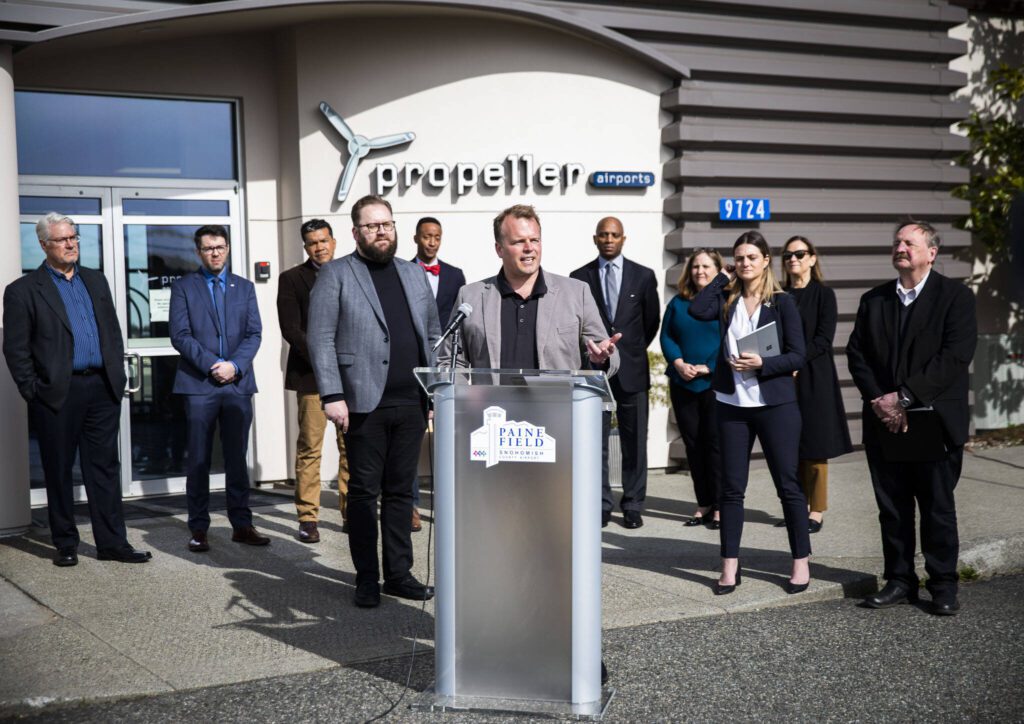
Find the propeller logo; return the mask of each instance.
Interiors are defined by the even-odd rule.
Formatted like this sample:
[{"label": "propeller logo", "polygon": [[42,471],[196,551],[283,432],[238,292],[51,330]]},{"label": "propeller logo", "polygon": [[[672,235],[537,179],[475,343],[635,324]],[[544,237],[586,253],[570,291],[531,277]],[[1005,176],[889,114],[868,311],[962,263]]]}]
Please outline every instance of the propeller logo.
[{"label": "propeller logo", "polygon": [[325,102],[320,102],[319,108],[329,122],[347,142],[347,146],[350,156],[344,167],[338,183],[337,194],[337,202],[343,202],[347,197],[360,161],[372,150],[392,147],[410,142],[415,139],[415,134],[411,132],[385,136],[369,139],[364,136],[355,134],[338,113]]}]

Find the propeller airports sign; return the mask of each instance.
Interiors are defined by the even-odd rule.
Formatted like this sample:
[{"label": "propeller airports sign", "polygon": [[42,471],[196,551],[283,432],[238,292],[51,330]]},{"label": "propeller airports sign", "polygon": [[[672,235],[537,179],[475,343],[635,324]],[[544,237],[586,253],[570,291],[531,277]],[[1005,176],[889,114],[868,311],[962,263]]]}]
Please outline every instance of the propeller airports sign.
[{"label": "propeller airports sign", "polygon": [[[401,167],[392,163],[378,163],[372,173],[373,192],[383,196],[396,187],[403,192],[418,183],[433,190],[451,186],[456,197],[465,195],[479,186],[488,189],[529,190],[535,185],[543,189],[566,188],[576,185],[586,174],[584,166],[578,163],[561,164],[545,162],[535,164],[531,154],[510,154],[502,160],[485,164],[481,167],[474,163],[459,162],[453,167],[441,162],[426,165],[416,162],[407,162]],[[411,132],[369,138],[354,133],[341,116],[323,100],[318,106],[329,122],[347,142],[349,157],[343,168],[337,187],[337,202],[344,202],[350,191],[360,161],[372,151],[410,143],[417,137]],[[652,172],[596,171],[589,178],[591,186],[598,189],[633,188],[653,185],[655,176]]]}]

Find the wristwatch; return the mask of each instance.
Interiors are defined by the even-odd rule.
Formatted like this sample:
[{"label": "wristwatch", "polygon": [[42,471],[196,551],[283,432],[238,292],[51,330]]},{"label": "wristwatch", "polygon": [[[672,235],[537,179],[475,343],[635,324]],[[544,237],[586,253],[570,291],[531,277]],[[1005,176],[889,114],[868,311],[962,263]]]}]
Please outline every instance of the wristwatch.
[{"label": "wristwatch", "polygon": [[905,391],[901,388],[898,392],[898,404],[905,410],[911,407],[912,401]]}]

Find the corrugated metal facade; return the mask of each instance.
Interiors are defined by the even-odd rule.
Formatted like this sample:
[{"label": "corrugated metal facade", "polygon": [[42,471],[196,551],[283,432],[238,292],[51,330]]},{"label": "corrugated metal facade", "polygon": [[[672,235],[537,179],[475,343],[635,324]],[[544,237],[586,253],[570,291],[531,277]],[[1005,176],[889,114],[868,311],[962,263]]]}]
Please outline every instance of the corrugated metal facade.
[{"label": "corrugated metal facade", "polygon": [[[825,3],[803,0],[680,0],[657,3],[534,2],[579,16],[647,44],[691,68],[691,76],[663,95],[662,108],[673,116],[661,137],[674,154],[664,167],[665,178],[676,184],[677,192],[665,201],[664,210],[677,227],[666,235],[666,248],[684,259],[689,249],[708,245],[726,252],[741,231],[757,227],[775,248],[795,233],[809,237],[818,247],[827,282],[837,290],[840,315],[835,354],[855,441],[859,441],[859,397],[849,378],[844,351],[861,293],[895,276],[887,254],[895,220],[910,215],[936,223],[945,243],[936,268],[947,276],[967,277],[971,265],[951,258],[954,250],[970,245],[969,233],[953,229],[952,222],[969,211],[967,203],[950,197],[950,189],[967,180],[967,171],[954,165],[953,158],[968,147],[966,139],[951,132],[950,125],[967,116],[968,106],[950,97],[967,82],[964,75],[949,69],[950,61],[967,52],[966,43],[948,37],[949,29],[967,20],[966,9],[926,0],[835,0]],[[770,222],[718,222],[718,199],[726,197],[767,197],[772,201]],[[676,442],[671,457],[683,458],[682,443]],[[681,264],[669,276],[670,284],[677,279]]]}]

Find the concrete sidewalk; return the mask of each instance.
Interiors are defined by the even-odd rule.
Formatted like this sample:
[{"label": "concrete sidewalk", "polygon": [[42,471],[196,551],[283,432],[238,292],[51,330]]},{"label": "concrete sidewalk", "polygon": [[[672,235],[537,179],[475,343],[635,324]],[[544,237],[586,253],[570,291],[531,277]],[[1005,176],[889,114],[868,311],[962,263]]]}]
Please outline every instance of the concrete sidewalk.
[{"label": "concrete sidewalk", "polygon": [[[385,596],[381,608],[366,611],[351,605],[354,575],[333,495],[326,492],[321,544],[310,546],[296,542],[294,510],[290,500],[255,509],[257,527],[274,537],[269,548],[257,549],[230,543],[230,530],[223,515],[214,518],[208,555],[189,554],[184,515],[129,521],[132,544],[154,551],[154,560],[142,566],[96,561],[89,530],[84,527],[79,566],[62,570],[50,564],[53,551],[44,530],[0,543],[0,717],[59,701],[154,694],[317,670],[408,653],[416,636],[429,649],[433,625],[433,603],[421,606]],[[881,566],[877,516],[864,458],[856,453],[831,465],[830,504],[823,531],[813,536],[812,585],[806,593],[790,597],[782,589],[790,571],[785,529],[773,527],[781,511],[766,470],[752,471],[742,552],[744,583],[733,595],[718,598],[711,593],[718,563],[718,532],[681,526],[695,506],[688,476],[652,474],[643,529],[625,530],[618,515],[604,531],[604,627],[608,629],[857,595],[874,589]],[[1024,569],[1024,446],[968,454],[957,494],[963,563],[984,576]],[[416,576],[426,580],[428,531],[413,535],[417,557]]]}]

